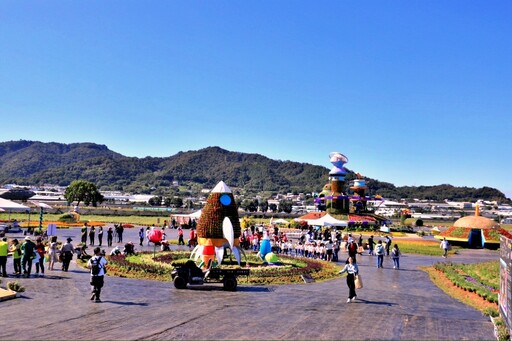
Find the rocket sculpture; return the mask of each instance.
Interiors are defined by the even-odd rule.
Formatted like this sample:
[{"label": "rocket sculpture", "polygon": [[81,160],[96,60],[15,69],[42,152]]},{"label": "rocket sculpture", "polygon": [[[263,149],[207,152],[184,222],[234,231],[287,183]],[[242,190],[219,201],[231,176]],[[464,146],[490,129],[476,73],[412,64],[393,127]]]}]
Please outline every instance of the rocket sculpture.
[{"label": "rocket sculpture", "polygon": [[221,264],[224,256],[224,252],[225,248],[230,248],[239,265],[241,261],[241,253],[245,256],[243,249],[239,245],[239,239],[241,235],[241,230],[237,207],[231,189],[221,180],[211,192],[203,209],[197,225],[197,230],[198,244],[192,252],[190,258],[196,261],[201,257],[201,264],[205,267],[209,267],[217,258],[217,264]]}]

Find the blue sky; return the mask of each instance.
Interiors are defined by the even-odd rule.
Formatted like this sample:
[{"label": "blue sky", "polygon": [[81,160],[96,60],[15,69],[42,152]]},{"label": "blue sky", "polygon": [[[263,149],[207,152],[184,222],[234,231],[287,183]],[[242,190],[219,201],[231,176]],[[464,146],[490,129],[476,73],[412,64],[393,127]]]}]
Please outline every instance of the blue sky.
[{"label": "blue sky", "polygon": [[206,1],[27,1],[7,0],[0,3],[0,141],[25,140],[67,143],[94,141],[126,156],[170,156],[178,152],[216,146],[235,151],[261,154],[274,159],[298,161],[331,167],[328,157],[329,152],[338,151],[350,158],[346,167],[369,177],[399,185],[426,185],[447,184],[472,187],[493,186],[512,198],[510,142],[512,97],[512,1]]}]

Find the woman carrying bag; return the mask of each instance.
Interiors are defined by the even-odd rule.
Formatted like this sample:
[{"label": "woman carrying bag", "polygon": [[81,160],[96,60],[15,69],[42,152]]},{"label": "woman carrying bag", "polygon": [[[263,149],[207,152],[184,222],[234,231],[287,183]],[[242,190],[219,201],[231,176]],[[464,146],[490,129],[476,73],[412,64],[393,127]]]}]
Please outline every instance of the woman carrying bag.
[{"label": "woman carrying bag", "polygon": [[339,272],[340,274],[347,273],[347,285],[349,288],[349,295],[346,303],[351,303],[349,302],[354,301],[357,297],[355,289],[356,289],[355,279],[358,274],[358,267],[356,263],[354,263],[353,258],[349,257],[347,261],[347,263],[343,269]]}]

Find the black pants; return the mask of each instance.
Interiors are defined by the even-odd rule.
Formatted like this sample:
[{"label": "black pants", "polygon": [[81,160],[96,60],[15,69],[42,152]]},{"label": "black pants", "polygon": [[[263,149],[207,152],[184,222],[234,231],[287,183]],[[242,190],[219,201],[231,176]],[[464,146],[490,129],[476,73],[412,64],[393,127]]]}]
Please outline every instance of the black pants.
[{"label": "black pants", "polygon": [[67,251],[63,253],[62,258],[62,264],[63,262],[62,270],[64,271],[68,271],[70,262],[72,259],[73,254],[69,251]]},{"label": "black pants", "polygon": [[7,256],[0,256],[0,269],[3,277],[6,277],[7,275],[6,265],[7,263]]},{"label": "black pants", "polygon": [[36,273],[42,272],[40,273],[44,274],[44,257],[40,257],[39,261],[35,263],[36,269]]},{"label": "black pants", "polygon": [[98,234],[98,240],[99,246],[102,246],[102,242],[103,234]]},{"label": "black pants", "polygon": [[32,267],[32,260],[30,256],[22,256],[22,266],[24,274],[25,274],[28,276],[30,276]]},{"label": "black pants", "polygon": [[104,276],[95,276],[91,275],[91,280],[90,282],[93,295],[95,295],[96,300],[100,300],[101,290],[104,284]]},{"label": "black pants", "polygon": [[356,297],[355,284],[355,275],[349,273],[347,276],[347,285],[349,288],[349,294],[348,298],[351,299],[355,297]]},{"label": "black pants", "polygon": [[14,258],[13,261],[14,273],[19,276],[21,273],[21,258]]},{"label": "black pants", "polygon": [[107,238],[107,246],[112,246],[113,237],[110,235],[108,235]]}]

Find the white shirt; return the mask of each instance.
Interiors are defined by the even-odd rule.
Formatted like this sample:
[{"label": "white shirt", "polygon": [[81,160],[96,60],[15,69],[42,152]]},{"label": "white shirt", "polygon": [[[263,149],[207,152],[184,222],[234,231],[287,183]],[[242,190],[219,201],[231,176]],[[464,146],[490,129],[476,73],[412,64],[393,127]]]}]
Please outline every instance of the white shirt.
[{"label": "white shirt", "polygon": [[94,256],[90,258],[87,264],[88,268],[92,268],[92,261],[96,262],[97,259],[100,258],[99,260],[100,270],[97,276],[104,276],[105,274],[104,268],[108,263],[104,256]]}]

